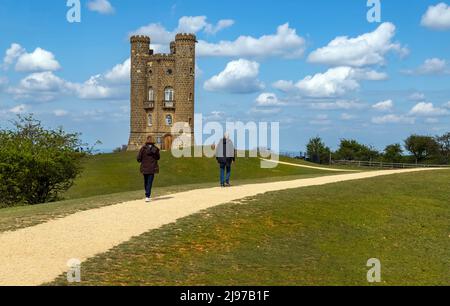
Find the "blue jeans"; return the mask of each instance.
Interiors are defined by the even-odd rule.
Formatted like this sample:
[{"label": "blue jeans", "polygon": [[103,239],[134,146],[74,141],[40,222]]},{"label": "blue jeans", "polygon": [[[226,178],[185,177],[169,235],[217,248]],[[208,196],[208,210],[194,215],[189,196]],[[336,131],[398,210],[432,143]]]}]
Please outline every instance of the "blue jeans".
[{"label": "blue jeans", "polygon": [[[230,183],[231,171],[231,165],[225,164],[221,164],[220,167],[220,179],[221,185],[224,185],[225,183],[229,184]],[[226,174],[225,176],[225,172],[226,170]]]},{"label": "blue jeans", "polygon": [[148,198],[152,197],[151,196],[152,191],[152,187],[155,175],[148,175],[144,174],[144,186],[147,199]]}]

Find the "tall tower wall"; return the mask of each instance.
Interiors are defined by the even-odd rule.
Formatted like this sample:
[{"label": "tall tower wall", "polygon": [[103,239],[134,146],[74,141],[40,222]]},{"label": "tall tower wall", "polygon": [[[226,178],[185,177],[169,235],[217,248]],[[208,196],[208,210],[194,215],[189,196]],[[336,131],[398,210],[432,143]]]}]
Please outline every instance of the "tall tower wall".
[{"label": "tall tower wall", "polygon": [[176,70],[175,69],[176,81],[175,87],[176,93],[177,111],[177,121],[189,123],[193,133],[194,121],[195,81],[195,49],[196,39],[195,35],[189,34],[176,34],[175,44]]},{"label": "tall tower wall", "polygon": [[145,36],[134,36],[130,38],[131,46],[131,68],[130,75],[131,79],[130,102],[131,106],[130,111],[130,137],[128,147],[129,150],[137,150],[141,144],[145,142],[146,135],[145,134],[147,122],[146,115],[144,111],[144,103],[147,99],[147,65],[150,52],[150,38]]},{"label": "tall tower wall", "polygon": [[[132,36],[131,41],[131,114],[130,123],[131,129],[128,150],[133,151],[137,150],[144,144],[147,137],[151,135],[159,146],[163,149],[170,150],[171,143],[178,135],[172,135],[172,127],[175,123],[182,122],[189,124],[191,129],[191,138],[193,142],[194,122],[195,80],[195,52],[196,36],[191,34],[177,34],[175,40],[170,45],[170,54],[153,54],[153,50],[150,50],[150,38],[145,36]],[[174,93],[172,101],[166,101],[165,92],[170,87]],[[169,115],[173,124],[168,124],[166,120]]]}]

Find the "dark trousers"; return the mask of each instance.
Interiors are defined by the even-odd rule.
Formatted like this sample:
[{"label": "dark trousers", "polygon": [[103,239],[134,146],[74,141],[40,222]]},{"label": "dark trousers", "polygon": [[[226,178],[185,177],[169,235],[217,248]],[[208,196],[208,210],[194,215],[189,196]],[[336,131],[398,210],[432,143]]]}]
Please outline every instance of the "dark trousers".
[{"label": "dark trousers", "polygon": [[220,179],[221,185],[224,185],[225,183],[229,184],[230,183],[231,171],[231,164],[220,164]]},{"label": "dark trousers", "polygon": [[152,197],[151,196],[152,191],[152,187],[155,175],[153,174],[150,175],[144,174],[144,186],[147,199],[148,198]]}]

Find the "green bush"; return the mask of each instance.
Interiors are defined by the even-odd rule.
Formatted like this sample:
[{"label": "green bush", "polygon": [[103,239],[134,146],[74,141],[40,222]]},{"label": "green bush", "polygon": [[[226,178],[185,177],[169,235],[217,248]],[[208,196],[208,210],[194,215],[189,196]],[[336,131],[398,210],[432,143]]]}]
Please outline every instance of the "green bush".
[{"label": "green bush", "polygon": [[58,195],[72,186],[75,178],[81,173],[81,159],[85,154],[81,148],[82,144],[77,133],[67,133],[61,128],[54,130],[45,130],[40,122],[36,120],[31,115],[26,117],[19,116],[12,129],[0,129],[0,202],[2,206],[10,206],[18,204],[27,204],[31,205],[58,200]]},{"label": "green bush", "polygon": [[320,137],[315,137],[317,138],[311,138],[308,144],[307,145],[307,153],[309,161],[320,164],[328,164],[330,161],[330,157],[331,151],[329,147],[327,147]]},{"label": "green bush", "polygon": [[339,149],[335,153],[335,159],[348,160],[373,161],[375,161],[379,158],[380,154],[375,148],[358,143],[356,140],[341,139]]}]

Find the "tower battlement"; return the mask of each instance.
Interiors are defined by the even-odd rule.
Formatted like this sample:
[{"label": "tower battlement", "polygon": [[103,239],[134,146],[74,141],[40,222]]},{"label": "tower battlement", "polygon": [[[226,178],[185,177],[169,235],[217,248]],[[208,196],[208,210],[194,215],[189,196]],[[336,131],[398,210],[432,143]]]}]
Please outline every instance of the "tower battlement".
[{"label": "tower battlement", "polygon": [[130,37],[130,43],[136,43],[140,42],[142,43],[146,43],[150,44],[150,37],[143,35],[135,35]]},{"label": "tower battlement", "polygon": [[150,55],[150,59],[153,60],[170,61],[174,61],[176,60],[175,56],[171,54],[157,53],[158,54],[154,54]]},{"label": "tower battlement", "polygon": [[180,33],[176,35],[175,40],[178,41],[190,41],[197,42],[196,35],[192,34],[184,33]]}]

